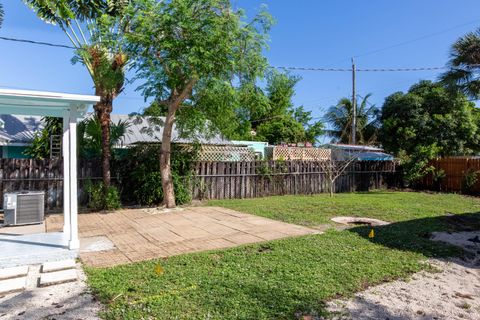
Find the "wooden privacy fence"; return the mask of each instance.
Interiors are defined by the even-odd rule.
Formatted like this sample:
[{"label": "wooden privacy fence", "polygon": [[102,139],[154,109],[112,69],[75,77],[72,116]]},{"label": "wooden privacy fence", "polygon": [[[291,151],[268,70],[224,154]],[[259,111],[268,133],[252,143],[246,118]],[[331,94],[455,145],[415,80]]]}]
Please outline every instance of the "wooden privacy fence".
[{"label": "wooden privacy fence", "polygon": [[[195,164],[195,176],[190,180],[193,199],[218,199],[259,197],[273,195],[300,194],[312,194],[328,192],[325,174],[320,162],[308,161],[249,161],[245,162],[199,162]],[[0,208],[3,207],[3,193],[24,190],[40,190],[45,191],[45,203],[47,211],[61,210],[63,202],[63,164],[62,159],[44,160],[22,159],[0,159]],[[364,191],[389,187],[398,185],[400,176],[397,169],[397,163],[390,161],[368,161],[352,163],[344,174],[338,178],[335,184],[335,192]],[[94,181],[101,180],[101,166],[95,161],[79,160],[78,176],[79,194],[79,205],[85,205],[87,198],[84,190],[85,182],[89,180]]]},{"label": "wooden privacy fence", "polygon": [[[450,192],[458,192],[462,191],[462,183],[464,179],[465,173],[471,170],[476,171],[480,171],[480,158],[468,157],[448,157],[444,158],[438,158],[431,161],[430,164],[437,170],[443,170],[445,174],[444,178],[435,180],[433,174],[430,174],[425,177],[422,182],[422,187],[427,189]],[[477,183],[471,192],[480,193],[480,183]]]},{"label": "wooden privacy fence", "polygon": [[[306,161],[252,161],[250,162],[197,162],[195,169],[195,176],[192,183],[192,195],[194,199],[213,199],[250,198],[274,195],[299,194],[315,194],[327,192],[328,186],[325,173],[320,162]],[[367,161],[352,163],[342,176],[335,181],[335,192],[365,191],[390,187],[397,187],[400,183],[400,176],[397,163],[393,161]]]},{"label": "wooden privacy fence", "polygon": [[[27,159],[0,159],[0,208],[3,208],[3,197],[4,193],[24,190],[38,190],[45,191],[45,205],[47,210],[61,209],[63,204],[63,159],[47,159],[43,160]],[[101,179],[101,167],[97,163],[89,161],[80,161],[78,170],[79,192],[79,200],[80,204],[85,203],[86,198],[83,189],[86,180],[94,180]]]}]

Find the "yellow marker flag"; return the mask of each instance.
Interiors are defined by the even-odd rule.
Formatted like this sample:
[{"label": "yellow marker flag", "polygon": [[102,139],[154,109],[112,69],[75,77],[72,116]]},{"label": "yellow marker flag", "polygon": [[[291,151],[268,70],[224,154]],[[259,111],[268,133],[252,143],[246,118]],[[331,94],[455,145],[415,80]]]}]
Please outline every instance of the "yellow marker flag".
[{"label": "yellow marker flag", "polygon": [[157,264],[154,270],[157,275],[162,275],[164,272],[164,270],[161,265],[158,264],[158,266]]},{"label": "yellow marker flag", "polygon": [[369,233],[368,237],[371,239],[375,237],[375,234],[374,229],[371,229],[370,233]]}]

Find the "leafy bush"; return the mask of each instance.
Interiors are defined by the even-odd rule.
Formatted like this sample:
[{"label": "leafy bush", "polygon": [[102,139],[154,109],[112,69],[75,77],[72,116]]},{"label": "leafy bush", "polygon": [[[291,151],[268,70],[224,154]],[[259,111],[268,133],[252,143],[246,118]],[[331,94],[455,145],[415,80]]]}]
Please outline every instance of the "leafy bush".
[{"label": "leafy bush", "polygon": [[176,203],[179,204],[184,204],[189,203],[192,201],[192,197],[190,191],[188,187],[189,186],[190,176],[182,177],[175,172],[173,174],[174,187]]},{"label": "leafy bush", "polygon": [[[159,145],[138,145],[127,152],[118,162],[114,167],[118,169],[117,175],[121,185],[129,187],[123,188],[122,199],[127,202],[150,206],[160,204],[163,200],[163,194],[160,170],[159,169]],[[193,171],[193,162],[197,157],[198,151],[198,147],[188,148],[183,148],[175,145],[173,148],[171,162],[174,185],[175,196],[177,204],[184,204],[191,201],[189,185]]]},{"label": "leafy bush", "polygon": [[141,179],[138,182],[138,186],[139,187],[135,188],[134,195],[139,204],[150,206],[156,204],[161,203],[163,199],[163,192],[161,180],[161,176],[160,172],[151,172],[140,175]]},{"label": "leafy bush", "polygon": [[408,154],[402,149],[398,155],[398,157],[401,161],[405,184],[409,187],[416,187],[421,180],[428,174],[432,172],[435,168],[429,164],[430,160],[434,159],[436,154],[439,150],[437,146],[434,144],[430,146],[417,146],[411,154]]},{"label": "leafy bush", "polygon": [[434,184],[435,190],[440,191],[442,190],[441,186],[446,177],[446,173],[443,169],[439,169],[433,168],[432,173],[432,179]]},{"label": "leafy bush", "polygon": [[467,194],[471,194],[473,193],[473,189],[478,181],[478,176],[480,172],[472,169],[468,169],[468,170],[464,172],[462,183],[462,193]]},{"label": "leafy bush", "polygon": [[87,206],[91,209],[96,211],[105,210],[116,210],[120,208],[121,204],[120,195],[116,187],[112,186],[106,188],[103,183],[95,183],[87,182],[85,189],[88,195],[88,202]]}]

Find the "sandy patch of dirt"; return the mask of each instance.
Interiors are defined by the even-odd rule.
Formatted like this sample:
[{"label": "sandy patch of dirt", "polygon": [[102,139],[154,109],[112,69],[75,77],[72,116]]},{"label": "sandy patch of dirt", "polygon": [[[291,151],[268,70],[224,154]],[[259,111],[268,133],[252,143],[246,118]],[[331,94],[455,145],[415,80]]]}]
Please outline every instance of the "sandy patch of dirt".
[{"label": "sandy patch of dirt", "polygon": [[421,272],[413,275],[409,281],[396,281],[373,287],[363,292],[357,293],[353,298],[346,300],[335,300],[328,303],[328,310],[337,314],[333,319],[387,319],[391,320],[408,319],[468,319],[475,320],[480,319],[480,232],[443,233],[434,233],[432,240],[447,242],[459,246],[472,253],[471,259],[467,261],[457,259],[450,261],[432,259],[428,261],[440,272]]}]

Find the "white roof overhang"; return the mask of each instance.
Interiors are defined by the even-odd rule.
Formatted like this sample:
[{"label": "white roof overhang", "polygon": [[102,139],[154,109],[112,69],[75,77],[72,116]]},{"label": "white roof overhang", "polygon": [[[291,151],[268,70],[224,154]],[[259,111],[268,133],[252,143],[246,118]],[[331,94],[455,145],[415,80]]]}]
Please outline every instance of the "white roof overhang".
[{"label": "white roof overhang", "polygon": [[75,110],[79,116],[84,116],[87,111],[89,106],[95,104],[100,101],[100,97],[89,95],[82,95],[61,93],[37,91],[23,90],[0,89],[0,114],[32,115],[58,117],[63,117],[65,110]]}]

